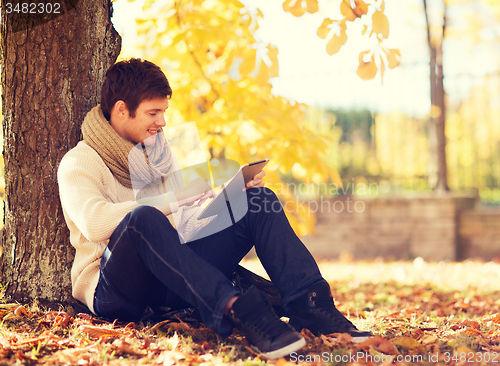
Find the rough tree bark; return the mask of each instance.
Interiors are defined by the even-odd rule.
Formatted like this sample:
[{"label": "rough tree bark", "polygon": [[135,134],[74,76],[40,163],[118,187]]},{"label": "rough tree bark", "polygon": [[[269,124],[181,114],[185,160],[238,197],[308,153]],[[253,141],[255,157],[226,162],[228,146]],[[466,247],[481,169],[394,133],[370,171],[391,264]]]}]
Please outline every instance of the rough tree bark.
[{"label": "rough tree bark", "polygon": [[429,122],[429,139],[432,158],[430,180],[434,190],[440,192],[448,191],[447,174],[446,142],[445,127],[446,113],[443,64],[443,43],[445,35],[446,25],[446,4],[443,2],[444,7],[440,37],[436,39],[432,37],[430,28],[429,11],[427,1],[423,0],[424,9],[426,21],[427,39],[430,55],[430,80],[431,114]]},{"label": "rough tree bark", "polygon": [[[21,1],[2,0],[1,46],[2,58],[1,70],[6,196],[4,215],[5,226],[0,271],[0,281],[6,288],[6,296],[19,301],[28,301],[35,298],[41,300],[65,302],[71,299],[70,270],[74,252],[69,242],[69,233],[64,221],[59,199],[56,173],[60,161],[64,154],[78,142],[81,136],[80,127],[86,113],[97,104],[104,75],[107,68],[115,62],[121,48],[121,39],[111,24],[112,5],[110,0],[40,0],[35,9],[35,14],[30,13],[32,5],[26,14],[21,7],[15,12],[15,5]],[[60,14],[55,14],[58,2]]]}]

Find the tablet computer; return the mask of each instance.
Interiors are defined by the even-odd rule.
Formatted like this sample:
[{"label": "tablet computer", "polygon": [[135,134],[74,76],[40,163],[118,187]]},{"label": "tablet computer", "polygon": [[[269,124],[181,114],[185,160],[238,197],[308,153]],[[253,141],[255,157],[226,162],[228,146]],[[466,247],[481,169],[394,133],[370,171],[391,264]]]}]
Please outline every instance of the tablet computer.
[{"label": "tablet computer", "polygon": [[265,159],[244,165],[243,164],[238,171],[227,183],[223,185],[223,189],[211,200],[198,216],[198,219],[201,219],[216,215],[226,208],[227,210],[227,201],[230,202],[233,197],[244,194],[246,195],[245,188],[247,183],[251,181],[255,175],[259,173],[269,161],[269,159]]}]

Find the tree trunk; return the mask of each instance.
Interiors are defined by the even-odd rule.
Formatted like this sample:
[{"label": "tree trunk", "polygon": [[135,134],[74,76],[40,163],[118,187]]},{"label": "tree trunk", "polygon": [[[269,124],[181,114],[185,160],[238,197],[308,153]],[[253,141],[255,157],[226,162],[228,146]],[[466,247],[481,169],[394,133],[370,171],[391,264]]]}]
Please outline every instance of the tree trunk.
[{"label": "tree trunk", "polygon": [[[6,297],[24,302],[35,298],[48,301],[66,302],[71,300],[71,286],[70,273],[74,252],[69,242],[69,233],[63,217],[58,193],[57,169],[62,156],[81,139],[80,127],[86,113],[99,102],[100,87],[107,69],[115,62],[121,48],[121,39],[111,24],[112,5],[110,0],[74,0],[40,1],[34,11],[44,11],[38,14],[16,12],[13,6],[19,2],[2,0],[2,18],[1,31],[2,61],[1,70],[6,195],[4,214],[5,225],[2,256],[0,266],[0,281],[6,288]],[[54,14],[59,3],[60,14]],[[53,3],[50,15],[48,3]]]},{"label": "tree trunk", "polygon": [[446,23],[446,4],[443,3],[444,8],[442,30],[440,39],[433,39],[431,35],[427,1],[423,0],[424,9],[426,20],[427,38],[430,55],[430,86],[431,108],[429,123],[429,136],[431,164],[429,181],[434,190],[439,192],[448,191],[447,176],[446,142],[445,127],[446,113],[443,66],[443,43],[445,35]]}]

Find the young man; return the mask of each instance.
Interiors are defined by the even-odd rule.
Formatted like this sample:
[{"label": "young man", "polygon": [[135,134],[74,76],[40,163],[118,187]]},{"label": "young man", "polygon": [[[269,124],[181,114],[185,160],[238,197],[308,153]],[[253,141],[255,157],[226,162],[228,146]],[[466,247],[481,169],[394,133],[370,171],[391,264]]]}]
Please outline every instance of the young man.
[{"label": "young man", "polygon": [[[87,305],[93,313],[109,319],[140,320],[148,306],[163,306],[175,309],[193,306],[199,310],[204,324],[212,328],[222,337],[230,335],[234,326],[244,333],[254,348],[268,358],[279,358],[305,346],[305,339],[296,331],[306,327],[316,334],[325,334],[346,332],[357,338],[371,336],[370,332],[360,331],[335,308],[328,283],[323,279],[313,258],[291,228],[282,209],[264,210],[264,202],[270,207],[281,207],[274,193],[264,187],[262,170],[247,186],[248,212],[234,224],[225,228],[223,214],[199,221],[200,204],[213,195],[210,186],[199,178],[186,187],[174,172],[179,168],[161,129],[166,125],[164,117],[172,92],[166,77],[158,66],[138,58],[116,63],[108,70],[101,92],[101,103],[88,113],[82,125],[83,140],[62,158],[58,173],[60,194],[64,215],[71,234],[70,240],[76,251],[72,272],[73,296]],[[240,261],[253,246],[272,281],[280,292],[290,319],[289,325],[278,318],[266,298],[254,287],[241,295],[228,279]],[[159,178],[157,186],[150,184],[156,194],[137,201],[134,192],[137,182],[151,176]],[[142,150],[136,148],[137,143],[150,152],[146,161]],[[188,236],[187,244],[180,242]]]}]

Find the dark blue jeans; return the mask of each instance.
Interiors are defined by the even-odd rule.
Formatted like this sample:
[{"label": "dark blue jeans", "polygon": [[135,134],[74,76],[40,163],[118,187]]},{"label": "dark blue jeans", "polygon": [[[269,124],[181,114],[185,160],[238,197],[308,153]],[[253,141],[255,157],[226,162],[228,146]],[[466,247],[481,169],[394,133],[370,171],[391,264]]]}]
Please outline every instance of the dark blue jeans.
[{"label": "dark blue jeans", "polygon": [[[161,212],[151,206],[140,206],[128,214],[117,227],[111,237],[100,264],[100,277],[94,300],[94,311],[104,318],[138,321],[148,306],[161,306],[179,309],[192,306],[199,310],[204,324],[213,329],[221,336],[228,336],[232,330],[232,325],[223,312],[225,304],[238,293],[228,278],[241,260],[253,246],[268,275],[280,292],[285,304],[305,293],[310,285],[323,280],[316,263],[310,253],[293,231],[275,194],[267,188],[252,188],[247,191],[248,212],[238,222],[223,230],[207,236],[200,232],[200,238],[181,245],[177,232]],[[218,216],[209,225],[218,225]],[[202,229],[214,232],[213,226]]]}]

